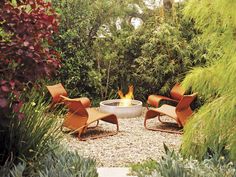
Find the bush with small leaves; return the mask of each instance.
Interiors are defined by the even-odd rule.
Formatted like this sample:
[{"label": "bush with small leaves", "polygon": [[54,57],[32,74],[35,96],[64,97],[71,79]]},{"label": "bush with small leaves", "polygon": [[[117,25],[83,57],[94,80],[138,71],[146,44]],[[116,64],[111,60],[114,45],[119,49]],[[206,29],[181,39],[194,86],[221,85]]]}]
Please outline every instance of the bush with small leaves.
[{"label": "bush with small leaves", "polygon": [[6,117],[13,116],[10,114],[17,114],[19,119],[23,119],[23,115],[18,112],[24,101],[19,99],[20,95],[24,90],[26,85],[31,86],[38,79],[52,74],[59,65],[59,56],[57,52],[51,48],[52,42],[51,38],[53,33],[57,31],[58,24],[57,15],[51,7],[50,3],[47,3],[42,0],[25,0],[23,1],[13,1],[12,3],[9,1],[2,2],[0,5],[1,10],[0,13],[0,27],[3,32],[9,35],[7,40],[1,40],[0,43],[0,113],[0,126],[8,126],[2,123],[8,121]]}]

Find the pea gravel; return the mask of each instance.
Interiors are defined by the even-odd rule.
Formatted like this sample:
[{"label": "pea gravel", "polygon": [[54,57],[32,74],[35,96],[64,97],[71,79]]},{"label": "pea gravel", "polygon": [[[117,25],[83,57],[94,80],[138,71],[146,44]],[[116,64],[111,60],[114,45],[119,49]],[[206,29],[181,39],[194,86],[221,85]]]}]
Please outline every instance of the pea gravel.
[{"label": "pea gravel", "polygon": [[[90,139],[86,141],[79,141],[76,136],[65,134],[62,143],[63,146],[73,151],[74,150],[79,152],[82,156],[96,159],[98,167],[128,167],[132,163],[136,163],[141,162],[148,159],[159,160],[164,153],[163,142],[171,149],[178,150],[180,146],[181,142],[181,135],[161,132],[155,131],[150,131],[145,129],[143,125],[144,117],[146,111],[145,108],[141,117],[131,118],[119,118],[119,124],[120,130],[117,135],[96,139]],[[96,129],[91,131],[101,131],[105,134],[104,130],[114,130],[116,126],[100,121],[99,125]],[[156,119],[152,119],[150,123],[154,126],[159,123]]]}]

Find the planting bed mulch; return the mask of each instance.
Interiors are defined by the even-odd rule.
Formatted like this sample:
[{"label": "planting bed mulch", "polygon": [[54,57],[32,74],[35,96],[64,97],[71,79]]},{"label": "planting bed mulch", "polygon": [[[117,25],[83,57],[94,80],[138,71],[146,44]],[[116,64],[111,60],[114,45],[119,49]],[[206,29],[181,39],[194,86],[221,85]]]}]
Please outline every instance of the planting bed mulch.
[{"label": "planting bed mulch", "polygon": [[[98,168],[99,167],[103,166],[108,167],[122,167],[129,166],[130,163],[137,163],[149,159],[159,160],[164,153],[164,149],[163,144],[164,143],[171,149],[178,150],[180,146],[181,142],[181,135],[177,134],[173,134],[155,131],[150,131],[145,129],[143,125],[144,117],[146,110],[144,109],[142,117],[130,118],[120,118],[119,120],[120,132],[116,135],[98,139],[94,139],[85,141],[79,141],[76,137],[72,135],[64,134],[64,138],[62,142],[62,145],[69,149],[77,151],[84,157],[90,157],[96,159]],[[99,133],[105,133],[110,130],[115,129],[115,125],[108,124],[100,121],[99,127],[95,129],[88,132],[87,136],[90,136],[90,134]],[[151,125],[155,127],[156,125],[160,124],[156,118],[150,121]],[[172,120],[168,118],[163,119],[163,120],[167,119],[171,121]]]}]

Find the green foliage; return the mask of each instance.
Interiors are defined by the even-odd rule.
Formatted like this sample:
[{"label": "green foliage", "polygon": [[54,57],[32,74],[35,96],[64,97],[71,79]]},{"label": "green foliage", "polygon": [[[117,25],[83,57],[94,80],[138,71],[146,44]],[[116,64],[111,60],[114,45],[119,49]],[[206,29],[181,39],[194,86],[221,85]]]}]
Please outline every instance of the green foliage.
[{"label": "green foliage", "polygon": [[185,159],[178,153],[176,153],[167,149],[166,153],[159,162],[156,162],[152,160],[151,161],[147,161],[142,164],[135,165],[132,167],[132,171],[133,175],[137,175],[139,177],[174,177],[172,176],[181,177],[187,176],[196,177],[220,177],[224,176],[225,177],[234,177],[236,174],[236,165],[231,162],[228,163],[224,161],[222,157],[216,160],[214,158],[210,159],[206,159],[203,161],[194,160],[193,158]]},{"label": "green foliage", "polygon": [[194,19],[196,23],[196,27],[203,31],[201,38],[202,42],[209,41],[208,52],[208,66],[195,68],[191,70],[184,80],[183,85],[187,88],[191,87],[193,91],[197,91],[205,99],[205,103],[193,117],[185,128],[184,140],[182,148],[182,152],[186,155],[191,155],[201,159],[207,154],[222,152],[225,154],[229,154],[231,159],[235,161],[236,159],[236,138],[235,134],[236,130],[234,124],[236,120],[236,108],[235,110],[236,100],[235,96],[236,88],[236,56],[236,48],[235,44],[236,40],[235,35],[236,21],[236,17],[234,9],[236,6],[236,2],[219,0],[214,1],[206,0],[202,0],[201,2],[194,0],[190,0],[187,4],[185,11],[186,16]]},{"label": "green foliage", "polygon": [[[4,29],[3,29],[0,27],[0,42],[5,42],[10,40],[11,35],[5,32]],[[0,25],[2,24],[0,21]]]},{"label": "green foliage", "polygon": [[12,169],[9,165],[10,164],[5,164],[4,166],[0,166],[0,172],[1,176],[8,177],[23,177],[24,170],[26,169],[26,164],[24,163],[20,163],[16,165],[13,165]]},{"label": "green foliage", "polygon": [[[99,0],[95,1],[89,0],[86,1],[82,0],[71,0],[65,1],[53,0],[54,7],[56,7],[61,15],[60,36],[55,36],[55,40],[58,50],[60,50],[62,54],[62,66],[60,70],[60,81],[69,89],[69,93],[72,93],[72,89],[78,96],[84,95],[94,97],[98,97],[103,90],[102,83],[103,71],[97,66],[97,62],[100,58],[93,57],[95,41],[101,37],[105,31],[106,35],[116,28],[116,21],[118,17],[122,18],[133,12],[133,8],[128,5],[130,1],[120,2],[113,0]],[[107,59],[106,55],[101,58]]]},{"label": "green foliage", "polygon": [[[58,80],[63,83],[68,90],[68,94],[73,94],[74,96],[89,95],[93,95],[96,91],[95,87],[91,81],[90,83],[90,77],[89,73],[94,72],[93,65],[93,61],[91,58],[89,51],[89,32],[93,27],[93,15],[89,9],[90,2],[86,1],[78,0],[62,1],[52,0],[53,4],[60,14],[61,18],[61,22],[59,28],[60,35],[55,36],[54,40],[58,49],[62,54],[62,66],[59,72],[59,76]],[[93,36],[90,37],[93,38]]]},{"label": "green foliage", "polygon": [[133,174],[139,177],[151,175],[156,168],[157,168],[157,163],[158,165],[157,161],[150,159],[151,160],[147,160],[141,163],[135,164],[131,164],[131,168],[132,174]]},{"label": "green foliage", "polygon": [[[68,89],[68,93],[76,93],[76,96],[86,95],[96,99],[104,99],[117,97],[117,91],[118,87],[125,91],[130,83],[135,85],[135,98],[145,101],[148,94],[153,93],[167,93],[175,82],[181,81],[185,74],[192,66],[204,64],[206,51],[204,45],[200,44],[197,37],[198,31],[193,27],[193,23],[183,19],[181,11],[182,7],[176,6],[171,12],[166,14],[163,21],[162,8],[149,9],[145,6],[143,1],[123,1],[122,2],[103,0],[91,1],[76,1],[74,0],[64,1],[52,0],[53,4],[61,15],[60,35],[54,37],[58,48],[61,52],[63,57],[60,73],[60,80]],[[143,21],[143,25],[135,29],[131,22],[134,18],[138,18]]]},{"label": "green foliage", "polygon": [[[136,65],[135,70],[133,74],[133,78],[135,81],[135,85],[137,85],[139,90],[138,89],[140,95],[143,94],[146,96],[151,93],[167,93],[174,84],[176,82],[180,82],[184,76],[185,72],[193,66],[196,59],[191,55],[192,50],[194,50],[191,45],[191,42],[187,42],[187,40],[181,34],[186,32],[180,30],[179,26],[166,23],[162,23],[164,24],[160,24],[158,28],[152,28],[151,30],[144,32],[142,37],[146,39],[145,43],[141,46],[142,55],[136,59],[135,64]],[[141,36],[138,33],[137,36]],[[198,48],[195,49],[198,50]]]},{"label": "green foliage", "polygon": [[67,177],[81,176],[86,177],[97,177],[98,175],[96,170],[95,161],[91,159],[82,158],[77,152],[73,152],[65,150],[66,149],[58,148],[53,154],[52,152],[46,155],[39,163],[39,168],[37,174],[39,175],[35,175],[33,176],[48,177],[55,176],[62,177],[66,176]]},{"label": "green foliage", "polygon": [[45,155],[44,157],[37,161],[32,162],[29,164],[25,162],[22,162],[18,164],[13,166],[13,169],[8,166],[4,166],[0,167],[0,174],[4,175],[6,177],[50,177],[54,176],[61,177],[73,177],[77,176],[88,177],[97,177],[98,175],[96,169],[95,162],[93,159],[85,158],[81,157],[77,152],[74,152],[68,151],[62,148],[59,148],[46,154]]},{"label": "green foliage", "polygon": [[26,161],[30,161],[38,159],[51,150],[49,146],[52,142],[59,140],[60,136],[60,132],[58,122],[58,116],[61,114],[58,112],[48,112],[49,103],[44,101],[44,98],[42,94],[34,90],[29,93],[28,101],[22,106],[21,111],[24,115],[21,120],[16,116],[10,119],[9,127],[1,130],[1,135],[0,139],[2,144],[0,150],[1,163],[3,163],[7,158],[9,163],[13,162],[16,163],[21,159],[25,159]]},{"label": "green foliage", "polygon": [[[204,64],[206,55],[205,45],[199,42],[199,38],[197,36],[199,32],[194,27],[193,22],[183,19],[181,11],[182,7],[176,7],[177,11],[177,15],[175,14],[166,15],[164,21],[160,20],[162,16],[159,8],[153,10],[145,11],[145,19],[139,28],[135,29],[128,23],[123,23],[122,29],[114,31],[112,31],[112,35],[108,35],[95,41],[94,50],[95,55],[99,60],[99,66],[102,79],[103,90],[110,92],[118,87],[125,89],[127,88],[129,84],[133,84],[135,88],[135,98],[145,101],[147,96],[151,93],[158,93],[167,94],[176,82],[180,82],[187,72],[191,67]],[[108,96],[106,93],[104,97]]]}]

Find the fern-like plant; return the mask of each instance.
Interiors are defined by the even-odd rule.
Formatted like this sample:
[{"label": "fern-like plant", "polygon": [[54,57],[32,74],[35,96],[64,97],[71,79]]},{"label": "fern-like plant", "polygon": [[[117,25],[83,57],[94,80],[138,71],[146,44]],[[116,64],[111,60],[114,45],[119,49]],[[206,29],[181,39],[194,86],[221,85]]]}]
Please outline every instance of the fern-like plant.
[{"label": "fern-like plant", "polygon": [[235,98],[236,87],[236,15],[235,11],[236,7],[236,1],[226,0],[217,0],[213,1],[209,0],[189,0],[185,8],[185,15],[190,18],[194,19],[197,28],[201,29],[203,31],[202,38],[202,42],[209,41],[208,52],[208,65],[205,67],[194,68],[186,77],[183,82],[184,87],[190,87],[205,99],[205,103],[198,111],[189,122],[185,128],[185,132],[183,140],[182,151],[185,155],[192,155],[200,159],[204,157],[207,154],[216,153],[225,155],[229,153],[230,158],[236,162],[236,128],[235,124],[236,120],[236,96]]}]

